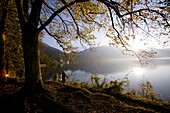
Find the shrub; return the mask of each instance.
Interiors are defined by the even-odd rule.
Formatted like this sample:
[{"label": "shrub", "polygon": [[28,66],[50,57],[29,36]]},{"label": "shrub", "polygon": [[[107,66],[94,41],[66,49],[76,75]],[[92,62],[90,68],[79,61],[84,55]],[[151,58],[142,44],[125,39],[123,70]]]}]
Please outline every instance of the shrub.
[{"label": "shrub", "polygon": [[155,91],[154,91],[152,86],[150,82],[148,81],[145,82],[147,83],[142,83],[141,82],[140,87],[139,96],[140,94],[143,98],[144,97],[148,99],[155,100],[157,101],[162,99],[161,98],[160,94],[155,93]]}]

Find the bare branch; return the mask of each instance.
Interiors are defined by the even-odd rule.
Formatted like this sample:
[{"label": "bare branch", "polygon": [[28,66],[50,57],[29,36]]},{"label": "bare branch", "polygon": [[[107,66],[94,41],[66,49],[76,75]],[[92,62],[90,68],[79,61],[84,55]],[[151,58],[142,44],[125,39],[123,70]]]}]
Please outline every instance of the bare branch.
[{"label": "bare branch", "polygon": [[123,14],[122,17],[128,15],[133,14],[139,12],[145,11],[149,11],[149,9],[147,8],[145,9],[141,9],[130,12]]},{"label": "bare branch", "polygon": [[[90,15],[84,13],[83,9],[81,8],[81,10],[83,15],[87,19],[87,21],[90,21],[95,23],[101,27],[104,27],[102,26],[103,25],[96,21]],[[89,16],[87,17],[87,16]],[[88,18],[88,17],[90,17]],[[89,19],[89,18],[91,18]],[[86,16],[87,15],[87,16]]]},{"label": "bare branch", "polygon": [[[50,25],[50,22],[54,19],[56,15],[60,13],[65,9],[71,6],[76,3],[81,2],[90,1],[88,0],[76,0],[71,2],[67,4],[66,4],[58,10],[53,13],[44,24],[43,24],[39,27],[37,32],[42,31],[49,23]],[[17,1],[18,0],[16,0],[16,1]]]},{"label": "bare branch", "polygon": [[80,42],[82,46],[81,39],[81,38],[87,42],[85,43],[89,43],[87,44],[91,45],[88,40],[83,37],[80,33],[79,27],[74,17],[70,11],[71,10],[67,9],[74,22],[76,26],[78,36],[80,37]]},{"label": "bare branch", "polygon": [[118,35],[119,40],[120,40],[123,46],[125,46],[120,37],[120,33],[118,31],[114,26],[114,23],[112,13],[111,9],[108,7],[109,11],[112,24],[112,28],[115,30]]},{"label": "bare branch", "polygon": [[[132,20],[133,14],[130,14],[130,16],[131,22],[130,20],[132,32],[134,33],[134,30],[132,25],[132,21],[133,19]],[[133,0],[131,0],[131,12],[133,12]]]},{"label": "bare branch", "polygon": [[[147,8],[145,9],[141,9],[131,12],[126,13],[121,16],[123,16],[130,15],[128,14],[133,14],[139,12],[139,13],[143,11],[146,11],[158,13],[160,15],[164,18],[166,18],[164,14],[156,10],[151,9]],[[166,20],[167,27],[168,26],[170,26],[169,22]]]},{"label": "bare branch", "polygon": [[51,7],[43,0],[42,3],[43,1],[44,5],[48,6],[46,7],[48,8],[54,12],[56,11]]},{"label": "bare branch", "polygon": [[120,19],[122,16],[119,11],[118,7],[119,3],[113,1],[103,0],[97,0],[103,3],[108,7],[112,8],[115,12]]},{"label": "bare branch", "polygon": [[145,0],[145,3],[148,9],[149,9],[148,2],[148,0]]},{"label": "bare branch", "polygon": [[[49,35],[55,39],[59,45],[63,50],[65,56],[68,60],[67,52],[66,54],[64,46],[60,43],[65,43],[58,39],[61,38],[56,35],[51,34],[48,30],[49,29],[45,28],[44,29],[48,35]],[[43,23],[41,22],[40,22],[41,24]]]},{"label": "bare branch", "polygon": [[160,40],[159,40],[151,34],[143,29],[143,28],[138,25],[134,22],[134,23],[136,26],[137,27],[141,29],[141,30],[145,32],[149,35],[154,38],[158,41],[160,42]]},{"label": "bare branch", "polygon": [[[70,32],[69,32],[67,24],[65,22],[59,14],[56,15],[60,18],[61,22],[62,20],[64,30],[68,32],[70,35]],[[51,7],[43,0],[44,5],[45,5],[52,11],[53,11],[54,14],[55,10]],[[68,30],[65,30],[66,29]]]},{"label": "bare branch", "polygon": [[110,15],[110,16],[112,23],[112,28],[117,32],[118,36],[119,39],[124,48],[128,51],[132,52],[134,55],[135,53],[135,55],[139,60],[142,66],[142,62],[139,56],[132,50],[128,49],[121,38],[121,35],[120,34],[114,26],[114,23],[111,9],[108,7]]},{"label": "bare branch", "polygon": [[17,7],[19,20],[21,25],[22,30],[25,25],[26,21],[24,18],[23,11],[23,10],[21,6],[21,0],[15,0]]},{"label": "bare branch", "polygon": [[[69,9],[68,7],[67,10],[72,18],[73,21],[76,26],[77,34],[80,38],[80,42],[83,47],[83,44],[81,43],[81,39],[85,40],[87,44],[88,43],[90,45],[91,45],[88,40],[83,37],[80,33],[79,26],[76,21],[73,15]],[[61,0],[63,4],[66,4],[65,0]]]}]

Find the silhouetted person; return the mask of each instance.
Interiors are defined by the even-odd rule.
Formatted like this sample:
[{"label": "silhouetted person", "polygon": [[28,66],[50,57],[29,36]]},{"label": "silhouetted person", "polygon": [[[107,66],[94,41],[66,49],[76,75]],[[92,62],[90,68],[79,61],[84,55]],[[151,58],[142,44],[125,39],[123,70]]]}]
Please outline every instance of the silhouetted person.
[{"label": "silhouetted person", "polygon": [[59,77],[59,82],[62,82],[62,72],[60,72]]},{"label": "silhouetted person", "polygon": [[62,81],[64,84],[66,80],[65,77],[67,77],[63,69],[62,71]]}]

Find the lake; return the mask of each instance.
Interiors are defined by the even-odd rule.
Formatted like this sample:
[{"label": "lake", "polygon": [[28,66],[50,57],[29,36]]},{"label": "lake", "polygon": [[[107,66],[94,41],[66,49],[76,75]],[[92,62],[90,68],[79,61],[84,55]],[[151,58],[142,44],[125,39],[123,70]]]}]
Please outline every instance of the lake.
[{"label": "lake", "polygon": [[83,61],[75,65],[69,64],[70,65],[65,64],[56,70],[54,70],[53,74],[47,76],[42,79],[45,81],[51,80],[54,76],[55,73],[59,73],[60,72],[64,69],[67,75],[71,75],[70,80],[74,78],[80,82],[87,81],[88,81],[89,77],[94,75],[96,73],[98,77],[102,78],[99,80],[103,81],[102,80],[105,76],[108,83],[109,82],[113,80],[122,79],[128,74],[128,78],[130,82],[130,84],[129,88],[132,89],[139,91],[139,85],[147,80],[151,83],[155,92],[161,94],[162,98],[163,99],[168,101],[170,98],[170,57],[165,57],[167,58],[154,58],[151,60],[146,60],[145,64],[141,66],[138,60],[128,59],[111,59],[103,60],[99,59],[96,61],[97,60],[87,62]]}]

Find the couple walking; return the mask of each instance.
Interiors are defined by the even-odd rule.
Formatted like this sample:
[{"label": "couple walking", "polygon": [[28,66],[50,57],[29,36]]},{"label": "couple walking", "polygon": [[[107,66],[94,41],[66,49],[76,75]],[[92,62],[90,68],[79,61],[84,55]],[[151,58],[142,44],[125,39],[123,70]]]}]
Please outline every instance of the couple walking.
[{"label": "couple walking", "polygon": [[65,83],[66,79],[65,77],[67,77],[63,69],[61,73],[60,71],[59,80],[59,81]]}]

